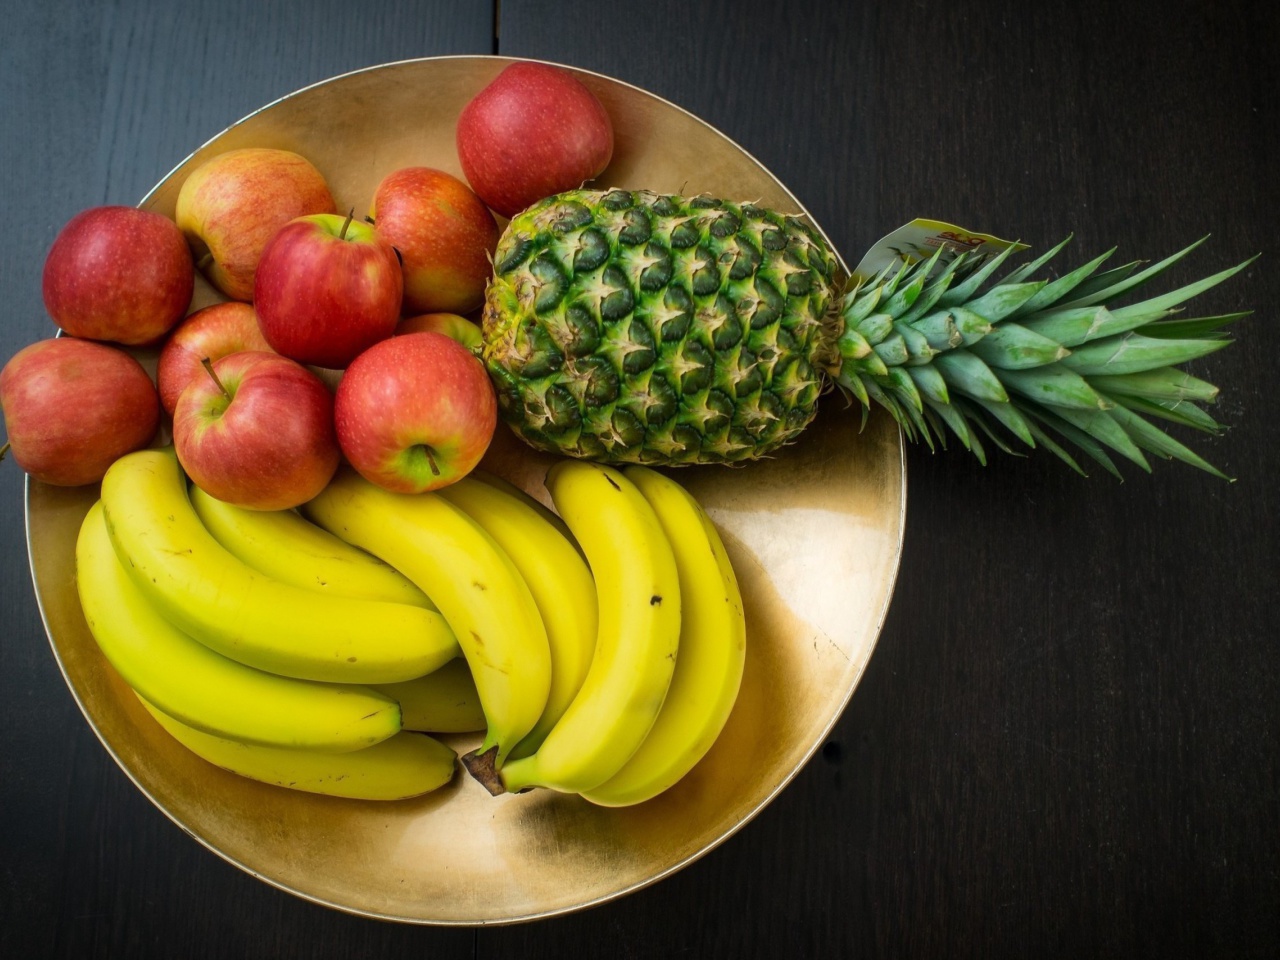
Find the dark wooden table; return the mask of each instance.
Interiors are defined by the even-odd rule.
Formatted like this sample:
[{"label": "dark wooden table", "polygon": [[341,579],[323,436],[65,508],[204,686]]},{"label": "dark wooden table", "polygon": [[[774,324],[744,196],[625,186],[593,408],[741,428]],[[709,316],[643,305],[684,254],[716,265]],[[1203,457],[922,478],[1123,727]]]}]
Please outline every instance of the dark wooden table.
[{"label": "dark wooden table", "polygon": [[53,333],[38,292],[43,256],[58,228],[82,207],[135,202],[193,148],[254,108],[304,85],[366,65],[422,56],[490,52],[558,61],[606,73],[657,93],[710,121],[753,153],[795,192],[850,260],[899,223],[924,215],[1023,239],[1041,250],[1073,231],[1072,264],[1117,244],[1121,260],[1158,257],[1212,233],[1176,282],[1264,253],[1253,267],[1203,300],[1214,313],[1255,307],[1232,348],[1191,366],[1224,387],[1217,411],[1234,429],[1195,446],[1238,480],[1229,484],[1178,464],[1081,479],[1047,455],[978,464],[964,453],[911,450],[906,546],[892,606],[869,670],[827,744],[775,802],[731,840],[677,875],[615,903],[548,922],[484,930],[401,927],[327,911],[269,887],[212,856],[152,807],[108,757],[74,704],[51,655],[34,602],[24,545],[23,478],[11,462],[0,467],[0,954],[10,957],[510,957],[1280,957],[1280,653],[1272,611],[1278,587],[1274,358],[1280,353],[1276,170],[1280,159],[1280,22],[1272,5],[1244,0],[886,3],[858,0],[782,2],[409,2],[79,2],[6,0],[0,43],[0,151],[5,229],[0,232],[1,354]]}]

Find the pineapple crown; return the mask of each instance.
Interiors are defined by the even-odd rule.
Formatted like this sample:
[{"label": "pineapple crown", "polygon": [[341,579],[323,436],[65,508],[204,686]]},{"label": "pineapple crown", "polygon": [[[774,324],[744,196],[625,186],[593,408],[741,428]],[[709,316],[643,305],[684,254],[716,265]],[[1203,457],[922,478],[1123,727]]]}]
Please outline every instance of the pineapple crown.
[{"label": "pineapple crown", "polygon": [[1225,475],[1152,422],[1154,418],[1216,435],[1224,429],[1200,405],[1214,400],[1219,389],[1178,367],[1230,344],[1222,329],[1249,311],[1193,318],[1176,317],[1179,305],[1241,271],[1255,258],[1164,294],[1122,307],[1112,304],[1176,263],[1204,239],[1145,269],[1138,261],[1098,273],[1111,251],[1054,280],[1028,280],[1062,250],[1071,237],[995,282],[988,282],[1014,248],[988,258],[966,252],[943,264],[941,250],[928,260],[888,268],[873,279],[853,283],[837,306],[839,319],[832,374],[837,384],[862,402],[864,419],[872,402],[888,409],[909,439],[944,446],[948,430],[985,464],[984,437],[1005,452],[1017,452],[1014,443],[1049,449],[1077,472],[1085,472],[1061,442],[1065,440],[1119,478],[1114,453],[1150,471],[1146,454],[1183,461],[1225,479]]}]

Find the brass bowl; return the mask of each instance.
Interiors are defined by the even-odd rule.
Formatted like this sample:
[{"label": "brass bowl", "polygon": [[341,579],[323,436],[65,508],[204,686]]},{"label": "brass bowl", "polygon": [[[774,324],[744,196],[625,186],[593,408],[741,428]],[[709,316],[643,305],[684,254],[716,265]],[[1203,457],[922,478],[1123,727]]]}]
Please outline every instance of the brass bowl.
[{"label": "brass bowl", "polygon": [[[359,915],[421,924],[466,925],[506,923],[556,915],[608,901],[661,879],[703,855],[744,825],[788,783],[821,744],[846,705],[868,661],[889,603],[901,551],[905,502],[904,446],[889,418],[873,416],[866,429],[835,395],[802,439],[775,459],[736,468],[689,468],[676,475],[703,503],[722,532],[742,585],[748,620],[748,654],[739,701],[719,740],[704,761],[669,792],[636,807],[613,810],[547,791],[494,798],[462,772],[451,785],[421,799],[388,803],[337,800],[265,785],[222,771],[189,753],[157,726],[102,656],[85,625],[74,586],[74,541],[81,519],[98,493],[95,487],[62,490],[33,481],[27,485],[27,533],[34,583],[51,645],[72,693],[104,746],[141,790],[182,829],[226,860],[277,887],[309,900]],[[378,180],[397,167],[427,164],[459,175],[453,132],[461,107],[509,62],[493,56],[418,59],[362,70],[305,88],[255,112],[198,149],[152,190],[141,206],[170,216],[184,176],[209,156],[246,145],[287,148],[305,155],[326,174],[341,209],[366,210]],[[655,96],[604,76],[575,71],[602,101],[616,124],[616,154],[599,184],[755,200],[801,213],[802,205],[748,153],[706,123]],[[526,448],[502,427],[485,465],[545,500],[542,478],[551,459]],[[200,280],[193,309],[219,298]],[[478,738],[457,737],[459,751],[476,746]]]}]

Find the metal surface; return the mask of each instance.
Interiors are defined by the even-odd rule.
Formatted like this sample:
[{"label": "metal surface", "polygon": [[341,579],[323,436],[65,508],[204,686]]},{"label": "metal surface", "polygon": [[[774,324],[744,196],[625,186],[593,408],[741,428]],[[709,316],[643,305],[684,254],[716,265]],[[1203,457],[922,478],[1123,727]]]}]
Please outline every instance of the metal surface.
[{"label": "metal surface", "polygon": [[[249,873],[296,895],[352,913],[407,922],[452,925],[502,923],[548,916],[600,903],[660,879],[707,852],[747,822],[792,778],[821,744],[850,697],[871,654],[887,609],[900,556],[906,495],[902,441],[892,421],[875,415],[861,432],[858,415],[834,394],[801,440],[774,459],[736,468],[690,468],[675,474],[706,507],[721,531],[743,588],[748,624],[747,660],[741,694],[724,732],[705,760],[669,792],[633,808],[610,810],[546,791],[494,798],[462,772],[451,785],[423,798],[393,803],[356,802],[298,793],[241,779],[191,755],[157,726],[99,653],[81,615],[74,582],[74,542],[79,523],[98,491],[27,484],[27,527],[33,579],[52,647],[72,692],[102,743],[142,791],[189,835]],[[142,205],[169,215],[185,175],[210,155],[242,146],[274,146],[300,151],[326,174],[341,209],[366,210],[380,177],[400,166],[429,165],[459,174],[452,130],[461,107],[507,63],[501,57],[451,57],[402,62],[350,74],[310,87],[259,110],[197,150],[152,191]],[[612,116],[618,138],[614,161],[598,183],[754,200],[786,210],[803,210],[783,186],[737,145],[690,114],[641,90],[597,75],[579,73]],[[541,479],[551,458],[528,450],[501,426],[485,465],[546,501]],[[200,280],[192,310],[218,299]],[[461,752],[479,738],[448,739]]]}]

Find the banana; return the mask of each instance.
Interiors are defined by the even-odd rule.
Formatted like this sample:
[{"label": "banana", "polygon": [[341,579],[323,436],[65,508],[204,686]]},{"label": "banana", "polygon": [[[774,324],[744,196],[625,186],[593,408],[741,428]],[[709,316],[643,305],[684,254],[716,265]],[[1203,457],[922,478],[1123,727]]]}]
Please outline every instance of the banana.
[{"label": "banana", "polygon": [[682,620],[678,655],[671,684],[658,717],[639,749],[614,776],[582,795],[591,802],[605,806],[626,806],[650,799],[676,783],[704,756],[721,732],[737,697],[745,662],[746,634],[742,599],[732,566],[716,529],[696,500],[678,483],[648,468],[631,466],[622,470],[654,509],[674,552],[682,601]]},{"label": "banana", "polygon": [[190,504],[185,479],[172,448],[138,451],[116,460],[102,480],[101,495],[107,527],[118,558],[142,593],[165,619],[219,653],[261,670],[302,679],[358,683],[398,682],[430,672],[458,654],[457,642],[441,614],[412,605],[323,595],[264,576],[227,552],[206,530]]},{"label": "banana", "polygon": [[545,482],[557,509],[584,550],[596,583],[599,625],[594,657],[579,693],[535,754],[510,762],[493,776],[463,759],[469,770],[491,790],[515,792],[536,786],[577,793],[593,789],[614,775],[640,746],[659,713],[671,681],[678,648],[682,603],[675,557],[656,515],[636,486],[615,469],[584,461],[564,460],[553,465]]},{"label": "banana", "polygon": [[546,705],[551,681],[551,658],[546,630],[530,591],[511,559],[476,522],[437,493],[397,494],[379,488],[344,466],[324,490],[301,508],[305,516],[346,541],[372,553],[402,572],[432,599],[454,631],[471,670],[487,721],[486,736],[480,750],[500,766],[512,748],[535,726]]},{"label": "banana", "polygon": [[221,501],[192,484],[189,491],[192,505],[205,527],[221,545],[243,562],[268,577],[319,592],[358,599],[403,603],[436,609],[423,592],[395,570],[377,558],[348,544],[310,522],[293,510],[271,511],[250,510]]},{"label": "banana", "polygon": [[523,498],[504,491],[502,487],[466,477],[436,491],[443,498],[460,509],[486,530],[510,557],[530,589],[546,629],[551,655],[551,683],[546,706],[536,725],[510,753],[511,760],[534,753],[576,695],[590,666],[598,626],[594,584],[590,570],[577,548]]},{"label": "banana", "polygon": [[517,485],[499,476],[478,468],[472,470],[466,477],[487,484],[520,500],[536,511],[578,549],[577,545],[568,527],[558,515],[535,497]]},{"label": "banana", "polygon": [[401,728],[400,709],[394,700],[367,688],[285,678],[248,667],[220,655],[172,626],[147,602],[120,563],[109,540],[100,500],[92,506],[81,526],[76,545],[77,587],[86,621],[104,655],[128,685],[169,714],[206,733],[260,744],[338,752],[366,747],[396,734]]},{"label": "banana", "polygon": [[161,727],[195,755],[228,771],[269,784],[307,792],[352,799],[375,800],[396,800],[422,795],[447,784],[453,778],[457,756],[447,746],[422,733],[403,732],[364,749],[345,753],[329,753],[248,744],[203,733],[169,716],[140,696],[139,700]]},{"label": "banana", "polygon": [[372,689],[400,703],[403,729],[434,733],[463,733],[481,731],[486,728],[485,717],[471,672],[465,659],[458,657],[431,673],[419,678],[394,684],[376,685]]}]

